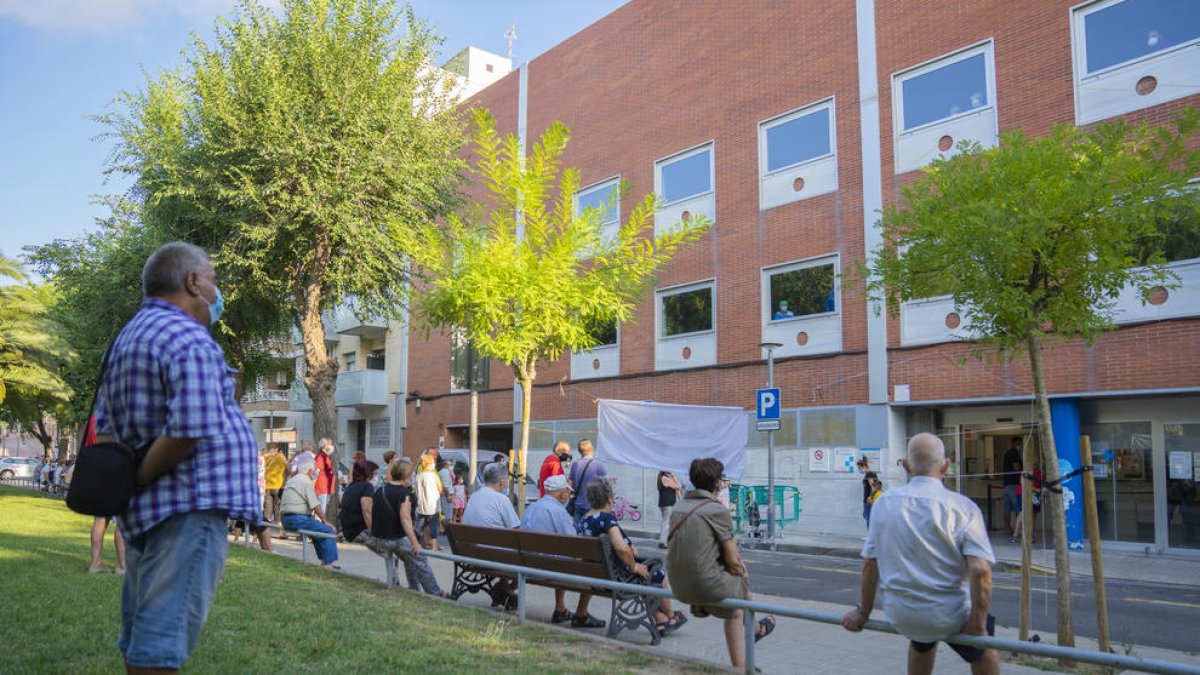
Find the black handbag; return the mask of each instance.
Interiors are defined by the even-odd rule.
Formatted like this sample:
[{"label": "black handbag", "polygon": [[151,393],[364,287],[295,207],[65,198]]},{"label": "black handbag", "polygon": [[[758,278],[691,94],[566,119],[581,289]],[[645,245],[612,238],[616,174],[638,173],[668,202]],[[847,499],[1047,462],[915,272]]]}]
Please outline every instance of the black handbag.
[{"label": "black handbag", "polygon": [[[77,513],[98,517],[110,517],[124,514],[136,489],[136,471],[149,446],[136,450],[127,444],[117,441],[106,441],[86,445],[80,450],[76,459],[72,480],[66,495],[67,506]],[[92,405],[93,416],[100,385],[107,369],[108,360],[112,350],[111,344],[103,357]]]}]

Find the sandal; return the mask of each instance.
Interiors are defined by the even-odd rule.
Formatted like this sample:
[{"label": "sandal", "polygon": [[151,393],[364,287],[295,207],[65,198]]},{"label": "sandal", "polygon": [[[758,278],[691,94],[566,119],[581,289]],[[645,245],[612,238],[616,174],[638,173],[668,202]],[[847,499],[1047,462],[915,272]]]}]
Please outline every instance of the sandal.
[{"label": "sandal", "polygon": [[551,619],[551,623],[557,624],[574,619],[574,614],[568,610],[555,610],[552,615]]},{"label": "sandal", "polygon": [[[776,622],[774,617],[768,616],[758,621],[754,639],[756,643],[758,642],[772,633],[776,626]],[[762,628],[761,633],[757,628]]]},{"label": "sandal", "polygon": [[681,614],[677,613],[668,621],[657,625],[657,629],[662,637],[667,636],[679,629],[686,621],[686,617],[681,618]]},{"label": "sandal", "polygon": [[606,622],[595,617],[589,614],[582,616],[575,615],[571,620],[571,626],[574,628],[602,628],[606,626]]}]

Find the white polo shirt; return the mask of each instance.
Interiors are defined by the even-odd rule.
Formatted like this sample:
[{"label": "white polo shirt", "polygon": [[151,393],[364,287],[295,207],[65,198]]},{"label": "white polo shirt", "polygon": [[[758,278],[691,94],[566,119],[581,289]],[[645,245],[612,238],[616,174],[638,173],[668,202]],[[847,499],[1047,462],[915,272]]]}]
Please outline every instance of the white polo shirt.
[{"label": "white polo shirt", "polygon": [[863,558],[877,560],[885,611],[889,620],[896,629],[911,640],[926,642],[941,640],[960,631],[970,612],[970,591],[965,556],[972,556],[995,562],[982,515],[977,505],[968,498],[945,488],[941,481],[927,476],[916,476],[908,483],[884,493],[873,506],[867,538],[862,550]]}]

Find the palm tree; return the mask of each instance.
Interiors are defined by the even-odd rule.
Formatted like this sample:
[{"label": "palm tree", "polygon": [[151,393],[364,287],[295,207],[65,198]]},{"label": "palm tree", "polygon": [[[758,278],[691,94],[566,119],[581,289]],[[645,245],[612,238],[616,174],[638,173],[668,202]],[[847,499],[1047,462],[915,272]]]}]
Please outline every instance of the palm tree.
[{"label": "palm tree", "polygon": [[0,279],[10,282],[0,286],[0,414],[35,433],[47,448],[52,440],[46,433],[36,433],[45,429],[45,417],[70,399],[72,391],[60,375],[75,357],[63,336],[62,329],[49,313],[55,299],[53,286],[33,284],[18,263],[0,254]]}]

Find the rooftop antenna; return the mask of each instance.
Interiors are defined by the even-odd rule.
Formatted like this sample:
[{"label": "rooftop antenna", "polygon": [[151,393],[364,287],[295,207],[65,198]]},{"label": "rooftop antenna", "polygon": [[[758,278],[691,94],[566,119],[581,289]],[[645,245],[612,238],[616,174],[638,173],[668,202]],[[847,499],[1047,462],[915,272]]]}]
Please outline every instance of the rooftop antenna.
[{"label": "rooftop antenna", "polygon": [[513,56],[513,44],[518,38],[514,22],[503,36],[507,39],[507,57],[511,60]]}]

